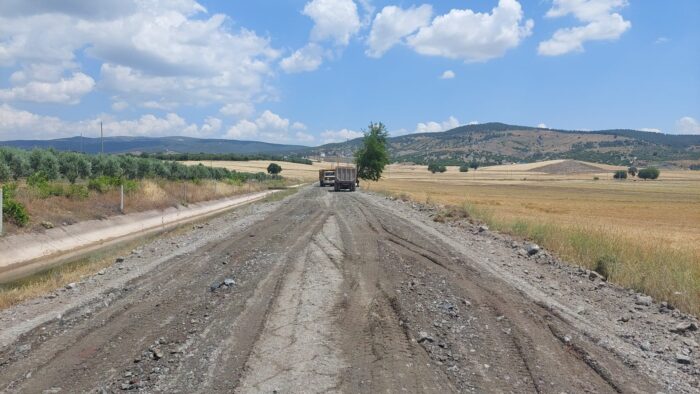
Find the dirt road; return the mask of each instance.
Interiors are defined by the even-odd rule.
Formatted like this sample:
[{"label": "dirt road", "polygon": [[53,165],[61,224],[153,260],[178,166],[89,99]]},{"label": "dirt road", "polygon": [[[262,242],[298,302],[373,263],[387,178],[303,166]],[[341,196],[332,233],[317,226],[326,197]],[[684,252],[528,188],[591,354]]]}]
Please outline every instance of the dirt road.
[{"label": "dirt road", "polygon": [[[511,392],[516,393],[697,392],[696,333],[691,328],[670,334],[675,324],[697,320],[653,303],[634,303],[640,296],[589,277],[589,273],[560,265],[550,256],[524,257],[510,245],[512,240],[484,231],[435,223],[411,206],[366,193],[336,193],[310,186],[280,202],[259,204],[219,218],[178,238],[159,240],[135,252],[107,271],[45,299],[25,303],[0,314],[0,390],[7,392],[205,392],[267,393],[330,392]],[[676,360],[676,352],[688,353],[689,364]],[[640,349],[639,342],[649,342],[649,350]]]}]

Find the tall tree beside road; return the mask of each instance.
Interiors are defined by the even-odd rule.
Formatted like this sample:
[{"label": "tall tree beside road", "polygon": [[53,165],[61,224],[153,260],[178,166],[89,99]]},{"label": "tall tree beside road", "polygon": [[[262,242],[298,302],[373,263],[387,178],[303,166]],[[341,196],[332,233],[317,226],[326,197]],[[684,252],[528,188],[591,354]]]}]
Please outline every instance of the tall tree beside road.
[{"label": "tall tree beside road", "polygon": [[386,144],[388,133],[384,124],[380,123],[370,123],[368,129],[365,133],[362,146],[355,154],[355,162],[357,166],[358,179],[371,180],[376,181],[380,179],[385,166],[389,163],[389,156]]}]

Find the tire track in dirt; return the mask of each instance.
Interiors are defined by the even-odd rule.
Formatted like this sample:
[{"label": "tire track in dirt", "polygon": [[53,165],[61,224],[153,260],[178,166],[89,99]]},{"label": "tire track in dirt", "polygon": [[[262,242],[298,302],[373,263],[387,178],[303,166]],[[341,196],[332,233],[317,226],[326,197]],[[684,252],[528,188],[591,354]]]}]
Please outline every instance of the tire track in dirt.
[{"label": "tire track in dirt", "polygon": [[381,240],[377,235],[377,228],[371,218],[365,215],[361,206],[349,200],[350,194],[335,194],[335,206],[340,208],[337,215],[344,248],[343,272],[344,278],[344,299],[338,313],[344,316],[339,322],[344,328],[343,348],[350,365],[344,376],[341,388],[344,392],[374,393],[379,392],[413,392],[436,393],[455,392],[454,388],[442,371],[435,367],[426,353],[408,334],[404,321],[397,311],[393,290],[385,278],[385,269],[381,263]]},{"label": "tire track in dirt", "polygon": [[285,277],[262,333],[255,346],[246,368],[246,373],[236,391],[240,393],[265,392],[328,392],[337,388],[341,373],[346,366],[340,350],[336,345],[337,329],[333,312],[341,289],[342,275],[333,261],[341,255],[341,251],[327,239],[337,239],[338,227],[332,215],[325,223],[321,233],[314,236],[311,243],[298,255],[291,258],[289,271]]}]

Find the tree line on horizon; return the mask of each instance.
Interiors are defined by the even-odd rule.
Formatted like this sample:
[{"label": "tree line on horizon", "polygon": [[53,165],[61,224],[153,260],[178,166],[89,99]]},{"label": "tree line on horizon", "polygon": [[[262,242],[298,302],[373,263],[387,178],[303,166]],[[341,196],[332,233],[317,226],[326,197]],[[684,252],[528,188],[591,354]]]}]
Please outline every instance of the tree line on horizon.
[{"label": "tree line on horizon", "polygon": [[217,180],[232,179],[243,181],[251,179],[264,180],[270,178],[268,174],[261,172],[255,174],[232,171],[224,168],[204,165],[188,166],[173,160],[163,160],[155,158],[130,155],[99,155],[70,152],[59,152],[53,149],[35,149],[30,151],[14,148],[0,147],[0,182],[8,182],[14,180],[25,179],[34,176],[50,181],[64,179],[72,183],[81,180],[88,180],[101,177],[105,177],[117,179],[126,179],[161,178],[171,180],[199,180],[210,179]]}]

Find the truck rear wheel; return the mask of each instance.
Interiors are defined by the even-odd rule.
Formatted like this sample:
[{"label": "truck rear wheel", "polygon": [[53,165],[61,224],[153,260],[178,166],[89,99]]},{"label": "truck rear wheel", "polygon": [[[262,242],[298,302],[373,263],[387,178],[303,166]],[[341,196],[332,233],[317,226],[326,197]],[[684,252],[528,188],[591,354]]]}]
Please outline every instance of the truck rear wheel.
[{"label": "truck rear wheel", "polygon": [[323,181],[320,181],[320,187],[324,187],[325,186]]}]

